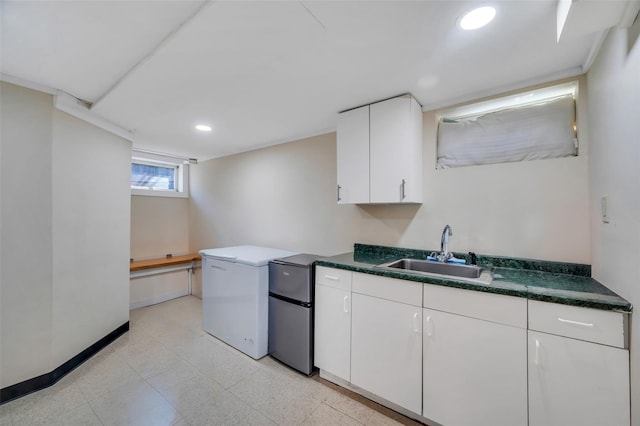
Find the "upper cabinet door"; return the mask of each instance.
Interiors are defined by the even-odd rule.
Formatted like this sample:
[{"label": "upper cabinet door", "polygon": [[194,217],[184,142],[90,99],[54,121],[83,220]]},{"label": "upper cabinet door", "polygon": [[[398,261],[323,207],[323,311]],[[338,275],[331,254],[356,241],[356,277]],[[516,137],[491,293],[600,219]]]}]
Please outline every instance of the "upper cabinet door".
[{"label": "upper cabinet door", "polygon": [[337,198],[339,204],[346,204],[369,203],[369,105],[339,114],[337,128]]},{"label": "upper cabinet door", "polygon": [[422,112],[418,103],[409,94],[370,105],[370,203],[422,203]]},{"label": "upper cabinet door", "polygon": [[339,114],[337,129],[337,196],[339,204],[353,204],[384,203],[393,204],[422,202],[422,114],[421,107],[411,95],[405,95],[361,107]]}]

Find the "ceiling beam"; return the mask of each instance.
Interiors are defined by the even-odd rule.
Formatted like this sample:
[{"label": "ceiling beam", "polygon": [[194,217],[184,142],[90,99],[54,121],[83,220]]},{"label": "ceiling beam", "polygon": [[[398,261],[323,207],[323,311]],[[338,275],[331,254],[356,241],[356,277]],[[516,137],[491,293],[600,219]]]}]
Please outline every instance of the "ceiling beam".
[{"label": "ceiling beam", "polygon": [[3,73],[0,73],[0,81],[2,81],[26,88],[53,95],[55,95],[58,93],[57,89],[51,87],[46,85],[34,82],[17,77]]},{"label": "ceiling beam", "polygon": [[113,92],[132,74],[139,68],[148,61],[165,45],[178,34],[181,30],[207,7],[216,0],[204,0],[200,6],[190,15],[175,27],[157,44],[132,67],[128,70],[104,93],[94,102],[91,104],[90,108],[92,109],[102,102],[107,97]]}]

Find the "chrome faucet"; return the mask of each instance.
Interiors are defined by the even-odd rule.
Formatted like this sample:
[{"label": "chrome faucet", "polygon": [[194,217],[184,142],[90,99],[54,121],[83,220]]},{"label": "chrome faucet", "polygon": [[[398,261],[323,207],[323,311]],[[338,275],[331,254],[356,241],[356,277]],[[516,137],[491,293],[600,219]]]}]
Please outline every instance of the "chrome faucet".
[{"label": "chrome faucet", "polygon": [[441,237],[441,249],[440,253],[437,257],[439,262],[446,262],[453,257],[449,251],[448,246],[449,241],[449,237],[452,236],[452,231],[450,226],[446,225],[443,230]]}]

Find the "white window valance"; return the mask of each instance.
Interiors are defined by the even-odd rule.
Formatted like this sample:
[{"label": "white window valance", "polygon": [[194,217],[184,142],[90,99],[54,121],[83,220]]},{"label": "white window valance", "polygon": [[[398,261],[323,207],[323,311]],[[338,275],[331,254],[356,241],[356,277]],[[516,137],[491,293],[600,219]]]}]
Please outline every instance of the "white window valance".
[{"label": "white window valance", "polygon": [[577,141],[575,129],[576,119],[574,95],[564,95],[538,103],[512,107],[469,118],[451,120],[445,118],[438,125],[437,168],[444,168],[565,157],[577,155]]}]

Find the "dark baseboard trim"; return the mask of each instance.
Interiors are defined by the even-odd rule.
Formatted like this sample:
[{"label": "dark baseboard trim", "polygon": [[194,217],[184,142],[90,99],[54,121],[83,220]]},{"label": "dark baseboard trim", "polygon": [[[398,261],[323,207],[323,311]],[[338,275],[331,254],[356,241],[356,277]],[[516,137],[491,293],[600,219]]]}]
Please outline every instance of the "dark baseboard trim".
[{"label": "dark baseboard trim", "polygon": [[1,389],[0,392],[0,404],[19,398],[28,394],[45,388],[53,385],[70,372],[121,336],[129,330],[129,321],[116,329],[60,366],[50,372],[24,381]]}]

